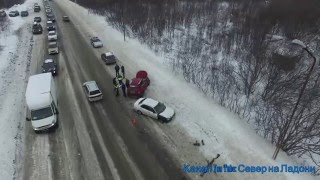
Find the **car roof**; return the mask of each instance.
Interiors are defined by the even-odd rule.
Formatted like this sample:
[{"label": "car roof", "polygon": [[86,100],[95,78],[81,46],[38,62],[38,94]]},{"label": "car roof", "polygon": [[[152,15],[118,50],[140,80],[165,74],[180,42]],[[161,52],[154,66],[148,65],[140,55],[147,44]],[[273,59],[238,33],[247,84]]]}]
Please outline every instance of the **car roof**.
[{"label": "car roof", "polygon": [[107,56],[111,56],[114,55],[113,52],[112,52],[103,53]]},{"label": "car roof", "polygon": [[47,21],[47,23],[54,23],[51,21]]},{"label": "car roof", "polygon": [[58,43],[54,41],[55,42],[49,42],[49,45],[54,45]]},{"label": "car roof", "polygon": [[51,31],[47,32],[49,33],[55,33],[55,31],[53,30]]},{"label": "car roof", "polygon": [[150,98],[147,98],[141,103],[148,106],[154,108],[159,102]]},{"label": "car roof", "polygon": [[94,81],[89,81],[84,83],[88,88],[89,91],[92,91],[99,90],[99,89],[96,82]]},{"label": "car roof", "polygon": [[53,59],[47,59],[43,62],[45,63],[49,63],[53,62]]}]

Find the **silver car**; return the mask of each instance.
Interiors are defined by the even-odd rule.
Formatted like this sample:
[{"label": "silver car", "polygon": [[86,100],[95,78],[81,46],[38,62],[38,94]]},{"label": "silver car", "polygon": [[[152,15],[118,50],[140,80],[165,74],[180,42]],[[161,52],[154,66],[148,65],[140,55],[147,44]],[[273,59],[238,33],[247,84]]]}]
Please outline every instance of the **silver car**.
[{"label": "silver car", "polygon": [[48,47],[48,52],[50,55],[53,54],[58,54],[59,52],[58,46],[57,42],[49,42]]},{"label": "silver car", "polygon": [[94,48],[98,48],[103,47],[103,44],[101,40],[97,37],[94,37],[90,38],[90,41],[92,45]]},{"label": "silver car", "polygon": [[94,81],[90,81],[83,83],[83,85],[86,95],[87,96],[89,101],[91,102],[101,100],[103,99],[103,97],[102,93],[99,88],[96,82]]}]

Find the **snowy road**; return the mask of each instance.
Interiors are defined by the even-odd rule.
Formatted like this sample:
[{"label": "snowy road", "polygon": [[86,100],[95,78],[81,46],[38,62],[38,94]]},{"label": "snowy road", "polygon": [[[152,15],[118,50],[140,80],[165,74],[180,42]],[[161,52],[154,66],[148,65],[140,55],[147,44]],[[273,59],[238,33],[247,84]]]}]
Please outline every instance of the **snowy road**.
[{"label": "snowy road", "polygon": [[[19,172],[18,179],[87,179],[91,180],[108,179],[203,179],[293,179],[285,174],[272,174],[264,175],[248,173],[237,174],[233,173],[228,174],[208,175],[201,177],[195,173],[187,178],[182,169],[184,164],[204,165],[205,161],[210,159],[218,153],[223,154],[216,163],[240,163],[269,165],[278,163],[270,160],[269,153],[272,146],[259,137],[235,116],[225,109],[210,102],[195,89],[184,82],[181,77],[175,77],[158,62],[155,55],[135,41],[128,41],[123,44],[121,35],[105,23],[102,17],[87,14],[86,10],[66,0],[52,1],[59,29],[59,38],[60,54],[54,57],[59,63],[59,73],[55,80],[58,86],[58,102],[60,127],[54,132],[37,135],[32,131],[30,122],[26,122],[26,130],[24,173]],[[127,99],[123,97],[114,98],[111,78],[114,71],[113,66],[106,66],[100,59],[100,54],[111,48],[120,59],[122,64],[126,67],[128,76],[132,77],[137,70],[142,68],[151,72],[150,77],[153,81],[146,95],[160,99],[173,106],[177,113],[173,122],[166,124],[162,124],[151,119],[136,115],[132,110],[133,99]],[[33,48],[31,60],[31,74],[40,73],[40,68],[43,60],[48,57],[46,50],[46,30],[43,35],[33,36]],[[104,100],[96,103],[88,103],[82,88],[82,83],[90,80],[95,80],[103,92]],[[105,43],[105,47],[98,49],[93,49],[88,42],[90,37],[95,35],[100,36]],[[195,147],[191,144],[198,138],[204,138],[206,145],[199,147]],[[60,18],[65,14],[70,16],[71,23],[63,23]],[[133,117],[139,120],[138,126],[134,127],[130,121]],[[279,163],[293,162],[283,155]],[[177,86],[185,90],[182,92],[177,90]],[[24,112],[19,114],[24,117]]]},{"label": "snowy road", "polygon": [[[57,131],[46,134],[37,135],[33,133],[29,123],[27,127],[25,170],[24,179],[142,179],[187,179],[182,173],[181,168],[176,166],[174,160],[157,139],[151,133],[143,132],[140,126],[136,128],[131,125],[130,119],[136,116],[129,107],[125,98],[121,97],[116,98],[113,94],[112,81],[112,77],[106,72],[106,68],[104,64],[98,60],[93,48],[89,44],[87,39],[82,39],[79,33],[80,29],[71,23],[62,23],[61,18],[64,13],[58,7],[54,6],[59,29],[59,43],[61,52],[56,60],[59,62],[59,74],[56,79],[58,86],[58,99],[60,127]],[[104,95],[104,101],[90,104],[84,95],[82,88],[82,83],[89,80],[95,80],[99,85]],[[47,58],[45,51],[46,43],[42,36],[34,36],[37,38],[33,53],[33,65],[36,72],[40,72],[41,63],[43,59]]]}]

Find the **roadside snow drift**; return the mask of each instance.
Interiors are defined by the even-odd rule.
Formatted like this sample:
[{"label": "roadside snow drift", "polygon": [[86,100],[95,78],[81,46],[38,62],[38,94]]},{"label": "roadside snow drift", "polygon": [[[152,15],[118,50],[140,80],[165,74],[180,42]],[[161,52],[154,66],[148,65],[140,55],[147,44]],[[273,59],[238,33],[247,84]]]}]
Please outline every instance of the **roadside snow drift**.
[{"label": "roadside snow drift", "polygon": [[[0,34],[0,103],[0,145],[1,143],[0,152],[0,179],[13,179],[16,177],[18,169],[21,169],[23,161],[22,157],[23,155],[23,142],[24,136],[23,131],[25,119],[25,89],[28,73],[28,69],[30,62],[32,46],[31,40],[32,36],[29,26],[34,21],[30,14],[28,17],[23,17],[19,16],[15,17],[6,17],[5,26]],[[31,11],[34,2],[38,2],[40,0],[28,0],[23,4],[14,6],[5,10],[8,13],[13,10],[19,10],[17,11],[27,10]]]}]

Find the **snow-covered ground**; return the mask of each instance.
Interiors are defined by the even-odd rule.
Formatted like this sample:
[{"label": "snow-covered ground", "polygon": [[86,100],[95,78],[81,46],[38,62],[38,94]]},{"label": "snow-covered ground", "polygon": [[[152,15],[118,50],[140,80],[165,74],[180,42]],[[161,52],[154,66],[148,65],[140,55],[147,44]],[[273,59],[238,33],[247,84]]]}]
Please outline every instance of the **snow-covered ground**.
[{"label": "snow-covered ground", "polygon": [[[227,164],[238,165],[241,163],[251,166],[263,165],[266,166],[281,166],[281,164],[298,165],[292,159],[281,152],[276,161],[271,159],[274,150],[274,146],[255,133],[250,126],[246,124],[237,116],[205,96],[194,86],[185,82],[182,76],[172,73],[162,58],[155,55],[150,49],[133,39],[127,39],[124,43],[122,34],[108,25],[104,17],[91,14],[84,8],[68,0],[56,1],[68,14],[75,25],[79,26],[84,37],[89,39],[89,36],[99,36],[103,41],[107,49],[113,51],[118,57],[124,66],[129,77],[133,77],[134,73],[141,69],[147,70],[150,73],[151,85],[145,95],[164,102],[175,109],[176,115],[172,122],[161,126],[158,130],[167,138],[172,140],[172,144],[167,147],[174,147],[173,151],[178,153],[182,163],[194,164],[203,163],[205,159],[198,159],[198,161],[191,160],[190,154],[196,147],[191,144],[196,140],[204,139],[205,145],[196,149],[207,159],[211,159],[219,153],[222,156],[216,161],[218,165]],[[314,179],[309,174],[271,173],[267,173],[263,175],[259,173],[227,173],[218,175],[223,179]],[[191,139],[188,143],[178,141],[183,133],[187,135],[184,139]],[[109,73],[113,73],[113,67],[108,68]],[[99,50],[97,56],[103,50]]]},{"label": "snow-covered ground", "polygon": [[[132,39],[123,42],[123,35],[108,25],[103,17],[89,14],[87,10],[67,0],[61,0],[57,3],[63,3],[64,8],[68,8],[73,22],[77,24],[85,31],[83,36],[96,35],[102,38],[107,48],[115,53],[126,68],[128,76],[132,77],[137,70],[144,69],[149,72],[152,83],[146,95],[164,102],[176,110],[176,116],[171,123],[160,126],[159,132],[166,136],[174,142],[167,147],[174,147],[175,151],[181,153],[181,163],[199,163],[205,160],[193,161],[187,155],[198,149],[206,159],[210,159],[218,153],[222,156],[217,160],[218,166],[226,163],[235,165],[242,163],[249,165],[266,165],[297,164],[282,152],[276,162],[271,159],[274,147],[256,134],[252,129],[235,115],[203,95],[197,88],[185,82],[182,77],[172,73],[161,57],[157,57],[151,50]],[[0,131],[0,163],[0,173],[1,179],[13,179],[17,168],[21,168],[21,158],[23,150],[23,134],[25,111],[24,92],[29,71],[30,57],[33,43],[30,27],[33,17],[31,9],[34,2],[40,2],[40,0],[27,0],[24,4],[15,6],[6,11],[29,9],[30,16],[25,18],[17,17],[9,18],[10,26],[0,34],[0,45],[2,49],[0,53]],[[249,173],[235,174],[223,174],[222,177],[237,179],[312,179],[309,175],[273,174],[269,173],[264,175]],[[198,148],[191,145],[195,139],[199,140],[204,139],[205,145]],[[186,139],[190,138],[190,142],[178,142],[180,132],[186,132]],[[108,72],[114,73],[111,67]]]},{"label": "snow-covered ground", "polygon": [[[23,145],[24,135],[25,113],[25,88],[29,71],[29,67],[31,58],[32,44],[33,44],[32,40],[31,25],[33,21],[33,16],[29,15],[28,17],[7,17],[7,21],[9,24],[5,30],[0,33],[0,45],[2,49],[0,52],[0,109],[0,142],[1,146],[0,151],[0,179],[15,179],[17,171],[20,171],[23,165]],[[7,13],[12,10],[16,10],[20,11],[28,9],[30,14],[32,14],[33,2],[38,2],[41,0],[28,0],[23,4],[14,6],[6,10]]]}]

